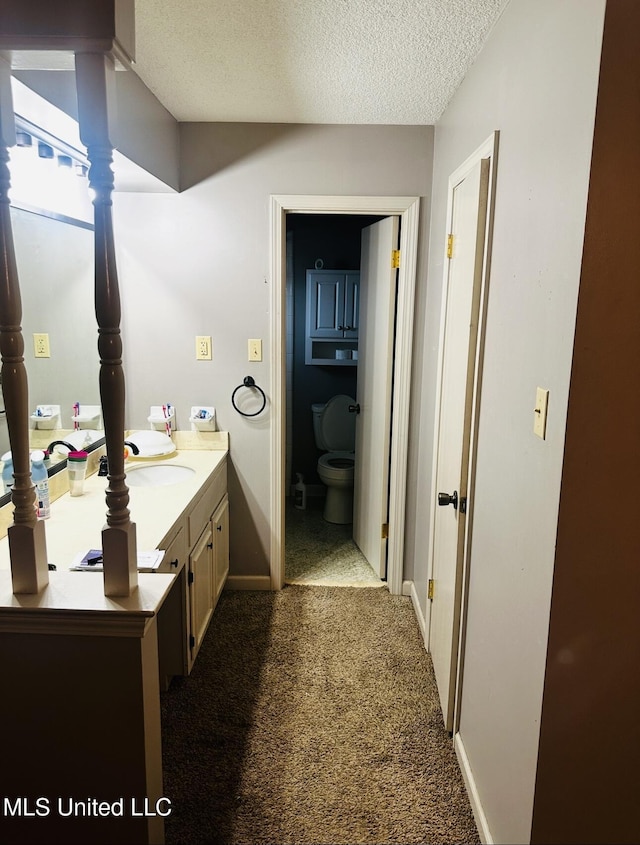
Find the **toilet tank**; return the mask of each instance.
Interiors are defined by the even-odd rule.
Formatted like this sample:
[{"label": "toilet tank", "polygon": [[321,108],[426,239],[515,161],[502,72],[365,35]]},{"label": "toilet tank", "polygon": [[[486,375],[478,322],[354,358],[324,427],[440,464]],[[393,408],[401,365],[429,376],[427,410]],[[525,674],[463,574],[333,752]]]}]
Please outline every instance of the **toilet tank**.
[{"label": "toilet tank", "polygon": [[355,404],[355,400],[349,396],[340,394],[329,400],[326,404],[316,403],[312,405],[314,434],[317,447],[323,451],[355,451],[355,436],[356,414],[348,412],[349,405]]}]

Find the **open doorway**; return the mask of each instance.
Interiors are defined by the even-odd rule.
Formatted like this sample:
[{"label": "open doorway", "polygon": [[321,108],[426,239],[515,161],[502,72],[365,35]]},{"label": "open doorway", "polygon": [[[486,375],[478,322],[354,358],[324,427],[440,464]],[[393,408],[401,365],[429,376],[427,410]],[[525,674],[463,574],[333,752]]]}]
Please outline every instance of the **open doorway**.
[{"label": "open doorway", "polygon": [[271,501],[271,584],[273,589],[280,589],[284,583],[286,460],[286,424],[287,404],[286,381],[286,217],[290,214],[317,214],[362,215],[384,217],[396,215],[401,223],[400,256],[396,320],[397,330],[394,351],[393,389],[394,427],[390,443],[388,549],[387,585],[392,594],[402,593],[407,459],[407,445],[413,333],[413,314],[418,236],[419,197],[371,197],[282,195],[271,197],[272,292],[271,309],[271,379],[273,402],[271,453],[271,475],[274,486]]},{"label": "open doorway", "polygon": [[[286,220],[286,382],[287,401],[285,491],[285,581],[289,583],[310,583],[330,585],[381,586],[383,583],[353,539],[353,509],[349,510],[352,493],[337,493],[347,501],[344,509],[327,507],[327,487],[318,470],[318,460],[325,452],[317,436],[318,420],[326,404],[335,397],[346,396],[344,407],[355,406],[358,392],[358,339],[361,328],[359,307],[360,289],[361,234],[363,229],[382,218],[368,215],[288,214]],[[318,300],[323,300],[323,288],[327,288],[327,314],[322,316],[327,327],[318,328]],[[356,415],[345,414],[346,436],[355,435]],[[342,474],[353,476],[353,466],[349,467],[345,458]],[[313,324],[314,339],[310,338],[310,320]],[[335,315],[338,305],[342,313]]]}]

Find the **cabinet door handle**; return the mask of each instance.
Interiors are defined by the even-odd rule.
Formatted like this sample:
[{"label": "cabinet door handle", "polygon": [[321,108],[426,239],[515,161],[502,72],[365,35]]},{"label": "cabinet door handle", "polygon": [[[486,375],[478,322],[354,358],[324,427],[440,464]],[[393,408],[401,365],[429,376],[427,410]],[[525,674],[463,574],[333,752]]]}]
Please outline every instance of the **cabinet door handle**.
[{"label": "cabinet door handle", "polygon": [[218,525],[217,527],[217,531],[222,531],[222,525]]},{"label": "cabinet door handle", "polygon": [[179,563],[178,559],[176,559],[171,561],[170,562],[170,566],[173,567],[177,568]]},{"label": "cabinet door handle", "polygon": [[207,544],[207,548],[212,549],[213,549],[213,542]]}]

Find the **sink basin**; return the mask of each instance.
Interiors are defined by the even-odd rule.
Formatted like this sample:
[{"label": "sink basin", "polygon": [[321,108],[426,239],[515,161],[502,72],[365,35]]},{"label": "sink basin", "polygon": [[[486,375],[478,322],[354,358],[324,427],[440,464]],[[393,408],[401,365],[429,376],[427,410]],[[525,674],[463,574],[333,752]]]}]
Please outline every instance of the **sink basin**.
[{"label": "sink basin", "polygon": [[194,474],[195,470],[189,467],[173,464],[162,465],[158,464],[150,466],[136,466],[127,469],[127,473],[126,482],[128,486],[139,486],[143,487],[156,486],[165,486],[175,484],[186,480]]}]

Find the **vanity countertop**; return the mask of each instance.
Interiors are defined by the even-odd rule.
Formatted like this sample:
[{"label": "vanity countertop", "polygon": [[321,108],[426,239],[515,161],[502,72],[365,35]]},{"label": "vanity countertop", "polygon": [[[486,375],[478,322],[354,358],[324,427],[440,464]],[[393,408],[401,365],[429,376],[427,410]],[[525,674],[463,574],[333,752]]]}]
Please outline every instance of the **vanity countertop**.
[{"label": "vanity countertop", "polygon": [[[94,474],[86,479],[83,496],[71,497],[68,493],[52,503],[50,517],[46,522],[47,561],[56,565],[57,570],[49,573],[50,583],[37,595],[12,595],[8,538],[0,539],[0,609],[30,612],[37,608],[53,612],[86,610],[96,613],[119,611],[140,616],[150,616],[161,603],[175,576],[161,573],[139,573],[139,587],[129,598],[106,598],[103,593],[103,577],[101,572],[76,572],[68,570],[78,554],[101,547],[101,532],[106,524],[105,492],[108,479]],[[135,523],[138,553],[159,548],[167,533],[189,506],[209,477],[228,455],[227,449],[196,450],[181,449],[174,457],[160,460],[130,460],[124,470],[143,464],[149,466],[155,463],[191,467],[195,472],[184,480],[165,486],[129,487],[131,521]]]}]

